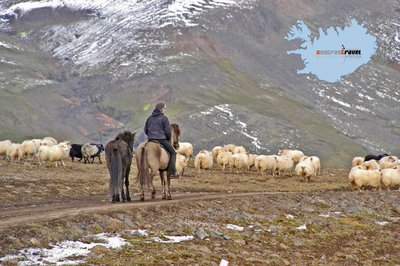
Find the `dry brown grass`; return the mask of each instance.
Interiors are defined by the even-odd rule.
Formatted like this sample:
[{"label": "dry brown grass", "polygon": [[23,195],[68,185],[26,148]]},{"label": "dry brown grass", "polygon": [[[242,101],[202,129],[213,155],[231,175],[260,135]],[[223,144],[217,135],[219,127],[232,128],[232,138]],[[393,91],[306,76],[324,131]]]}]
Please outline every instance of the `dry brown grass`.
[{"label": "dry brown grass", "polygon": [[[85,164],[78,162],[73,163],[68,160],[65,167],[56,168],[53,164],[47,163],[41,166],[31,162],[21,163],[12,163],[5,161],[0,161],[1,172],[0,177],[2,184],[0,191],[2,198],[0,206],[30,204],[50,201],[54,202],[62,200],[78,200],[82,198],[97,196],[102,196],[107,199],[109,175],[105,163]],[[285,191],[312,191],[348,188],[347,179],[347,169],[324,169],[321,176],[313,177],[310,183],[304,183],[300,177],[292,176],[263,176],[253,171],[242,174],[236,174],[229,171],[223,172],[215,167],[211,170],[199,172],[193,168],[193,163],[190,163],[183,178],[171,180],[171,188],[174,193],[199,192],[227,192],[231,193],[240,192]],[[135,180],[137,172],[134,159],[130,176],[132,192],[137,196],[138,190]],[[159,177],[157,176],[154,181],[158,194],[161,190]],[[335,173],[334,178],[329,173]]]}]

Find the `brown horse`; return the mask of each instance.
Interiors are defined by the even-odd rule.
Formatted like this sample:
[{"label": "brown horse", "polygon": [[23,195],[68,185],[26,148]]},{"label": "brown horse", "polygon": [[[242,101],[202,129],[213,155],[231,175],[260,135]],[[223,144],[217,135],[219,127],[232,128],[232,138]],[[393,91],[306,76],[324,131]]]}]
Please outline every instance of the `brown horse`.
[{"label": "brown horse", "polygon": [[[136,150],[136,158],[137,166],[138,170],[137,181],[140,185],[141,191],[141,200],[144,201],[144,187],[147,186],[147,187],[151,186],[152,192],[152,199],[155,199],[156,190],[153,184],[153,179],[159,170],[161,180],[162,190],[162,199],[171,199],[170,188],[170,176],[167,172],[168,163],[169,159],[169,155],[165,149],[161,147],[159,143],[150,141],[147,141],[140,144]],[[179,140],[180,130],[178,124],[171,124],[171,143],[175,149],[179,149]]]},{"label": "brown horse", "polygon": [[[122,199],[122,202],[131,201],[129,189],[129,179],[130,169],[133,155],[133,151],[132,153],[134,139],[136,132],[132,132],[126,131],[121,133],[113,140],[107,143],[105,150],[105,154],[107,166],[110,175],[109,190],[110,195],[113,203],[118,202]],[[124,191],[124,183],[125,181],[126,193]]]}]

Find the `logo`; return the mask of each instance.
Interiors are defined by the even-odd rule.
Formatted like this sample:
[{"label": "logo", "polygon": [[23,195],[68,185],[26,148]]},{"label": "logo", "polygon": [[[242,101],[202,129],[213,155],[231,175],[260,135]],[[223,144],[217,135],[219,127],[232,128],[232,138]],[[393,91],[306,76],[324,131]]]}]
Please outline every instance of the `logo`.
[{"label": "logo", "polygon": [[359,49],[346,49],[344,45],[342,43],[342,49],[338,50],[316,50],[316,55],[321,56],[326,55],[330,55],[347,56],[361,56],[361,50]]}]

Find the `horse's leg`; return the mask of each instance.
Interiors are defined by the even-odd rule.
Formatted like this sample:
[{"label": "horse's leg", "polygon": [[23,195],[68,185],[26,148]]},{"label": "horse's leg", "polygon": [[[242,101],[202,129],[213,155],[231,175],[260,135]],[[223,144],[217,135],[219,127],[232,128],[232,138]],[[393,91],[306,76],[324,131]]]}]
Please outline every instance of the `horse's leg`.
[{"label": "horse's leg", "polygon": [[[119,202],[121,201],[124,202],[126,201],[124,189],[124,176],[125,170],[123,166],[122,167],[122,169],[118,169],[117,176],[116,174],[117,181],[115,195],[116,193],[116,201]],[[89,158],[87,162],[90,164],[90,161]],[[120,163],[122,164],[122,162]]]},{"label": "horse's leg", "polygon": [[112,203],[120,202],[120,186],[118,180],[116,185],[115,183],[112,193]]},{"label": "horse's leg", "polygon": [[160,170],[159,172],[160,172],[161,183],[162,189],[162,199],[166,199],[166,182],[164,174],[165,174],[165,171]]},{"label": "horse's leg", "polygon": [[172,199],[170,191],[170,177],[167,173],[167,199],[170,200]]},{"label": "horse's leg", "polygon": [[[156,191],[153,183],[153,179],[156,174],[157,174],[157,170],[153,171],[152,169],[149,174],[149,183],[150,185],[152,190],[152,194],[151,198],[154,199],[155,199],[155,197]],[[145,191],[144,186],[141,185],[141,192],[142,190],[141,194],[140,199],[142,201],[144,201],[145,196],[144,189]]]},{"label": "horse's leg", "polygon": [[151,195],[152,193],[151,197],[153,201],[155,198],[156,192],[155,187],[153,183],[151,183],[152,189]]},{"label": "horse's leg", "polygon": [[[129,185],[129,181],[127,178],[129,175],[129,170],[128,168],[124,169],[124,167],[123,167],[121,175],[121,182],[120,186],[121,194],[121,198],[122,202],[126,202],[129,196],[129,200],[130,198],[128,187]],[[124,188],[124,184],[125,182],[126,194]]]},{"label": "horse's leg", "polygon": [[144,193],[144,186],[142,185],[140,185],[141,194],[140,195],[140,200],[143,201],[144,201],[145,198]]},{"label": "horse's leg", "polygon": [[126,202],[126,198],[124,188],[124,182],[125,174],[124,176],[125,171],[123,171],[122,174],[120,183],[121,199],[122,202]]},{"label": "horse's leg", "polygon": [[112,203],[119,202],[120,202],[120,199],[119,194],[113,194],[112,199]]},{"label": "horse's leg", "polygon": [[125,183],[126,195],[126,199],[129,203],[131,200],[131,198],[129,188],[129,177],[130,171],[130,167],[129,165],[126,171],[125,178]]},{"label": "horse's leg", "polygon": [[[115,189],[113,197],[113,202],[120,202],[123,197],[123,185],[122,181],[124,180],[120,180],[119,175],[117,175],[116,178],[117,178],[117,182],[115,186]],[[121,195],[121,199],[120,197]]]},{"label": "horse's leg", "polygon": [[150,181],[150,185],[152,190],[151,193],[151,197],[153,201],[155,198],[156,192],[155,187],[153,181],[154,178],[157,173],[156,170],[153,175],[153,171],[151,172]]}]

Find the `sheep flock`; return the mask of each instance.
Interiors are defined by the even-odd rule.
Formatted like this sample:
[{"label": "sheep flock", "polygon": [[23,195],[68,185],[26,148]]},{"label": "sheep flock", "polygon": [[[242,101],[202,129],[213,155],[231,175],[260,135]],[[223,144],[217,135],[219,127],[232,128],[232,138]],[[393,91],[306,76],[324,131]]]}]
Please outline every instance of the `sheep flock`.
[{"label": "sheep flock", "polygon": [[364,157],[354,157],[352,161],[352,167],[349,174],[348,178],[350,183],[353,188],[358,188],[360,191],[362,187],[368,186],[381,190],[382,187],[388,190],[392,187],[399,186],[400,184],[400,163],[398,157],[396,156],[385,154],[376,156],[372,155],[368,155]]},{"label": "sheep flock", "polygon": [[[231,173],[242,174],[252,171],[264,176],[269,175],[273,177],[283,175],[291,176],[295,175],[307,183],[315,176],[321,175],[321,161],[316,155],[306,155],[303,151],[290,149],[281,149],[275,154],[250,154],[243,145],[228,144],[214,147],[210,150],[202,149],[194,156],[192,143],[187,142],[181,142],[177,151],[176,168],[182,177],[190,161],[192,161],[195,169],[200,173],[215,168],[225,172],[230,171]],[[54,137],[46,137],[42,139],[34,139],[26,140],[21,143],[14,143],[9,140],[0,141],[0,157],[12,163],[34,162],[40,165],[46,162],[55,163],[56,167],[65,165],[64,160],[70,157],[73,163],[75,157],[84,159],[85,164],[91,158],[98,157],[101,164],[100,155],[104,148],[102,144],[72,144],[68,141],[58,142]],[[400,163],[398,157],[393,155],[384,154],[378,155],[357,156],[353,158],[351,168],[348,175],[349,187],[360,190],[365,187],[370,187],[380,190],[384,188],[388,190],[395,187],[400,187]]]},{"label": "sheep flock", "polygon": [[301,176],[304,181],[308,182],[312,176],[321,175],[321,168],[320,159],[316,156],[306,156],[301,150],[288,150],[290,149],[279,150],[276,155],[265,155],[251,154],[247,152],[245,147],[232,144],[227,144],[222,146],[216,146],[209,151],[203,148],[194,158],[194,167],[199,172],[212,168],[214,164],[223,171],[230,171],[237,174],[252,171],[259,173],[263,176],[269,174],[273,176],[278,175],[287,175],[292,176],[294,172],[296,175]]},{"label": "sheep flock", "polygon": [[[290,176],[295,175],[299,177],[306,183],[310,181],[312,177],[321,175],[321,159],[314,155],[306,155],[303,151],[290,149],[283,149],[278,151],[277,154],[251,154],[246,151],[245,147],[232,144],[216,146],[210,150],[201,149],[194,159],[193,163],[196,170],[200,173],[214,167],[219,169],[224,172],[229,171],[236,174],[245,173],[251,171],[256,172],[264,176],[269,175],[273,177],[281,175],[286,175]],[[370,187],[377,189],[385,188],[389,190],[394,187],[400,187],[400,163],[397,156],[385,154],[376,156],[370,155],[362,157],[358,156],[353,158],[352,163],[352,167],[349,172],[348,180],[351,188],[360,190],[365,187]],[[181,151],[177,150],[181,155],[186,157],[185,166],[193,155],[193,145],[186,143],[186,148]],[[186,156],[186,152],[190,157]]]},{"label": "sheep flock", "polygon": [[[85,159],[85,163],[89,161],[89,158],[98,157],[104,149],[103,145],[99,144],[92,144],[86,143],[82,145],[78,144],[73,144],[69,141],[58,142],[54,137],[45,137],[42,139],[34,139],[26,140],[21,143],[14,143],[10,140],[6,140],[0,141],[0,157],[12,163],[31,162],[36,162],[40,165],[46,162],[54,162],[56,167],[60,166],[65,166],[64,160],[71,156],[72,162],[74,157],[82,158]],[[75,149],[78,145],[79,149]],[[100,164],[101,162],[100,158],[99,156]]]}]

